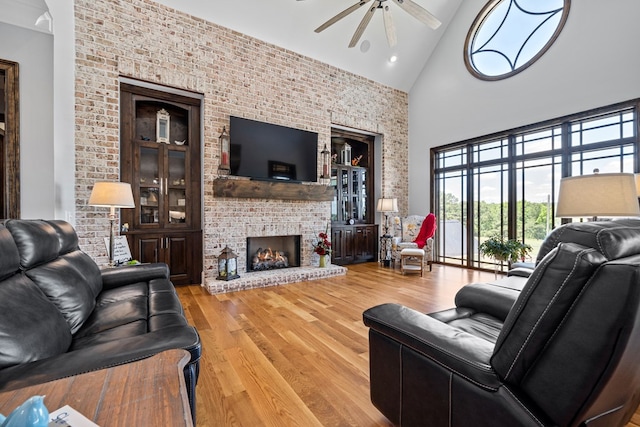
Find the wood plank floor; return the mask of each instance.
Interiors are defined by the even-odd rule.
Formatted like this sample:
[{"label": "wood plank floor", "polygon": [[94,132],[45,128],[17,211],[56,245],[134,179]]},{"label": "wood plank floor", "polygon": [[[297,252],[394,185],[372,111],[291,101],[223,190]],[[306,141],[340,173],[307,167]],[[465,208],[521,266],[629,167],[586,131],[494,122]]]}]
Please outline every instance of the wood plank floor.
[{"label": "wood plank floor", "polygon": [[[346,276],[237,292],[212,296],[199,286],[179,287],[178,291],[190,323],[197,327],[203,343],[203,353],[197,393],[197,426],[387,426],[391,425],[371,403],[369,397],[368,330],[362,322],[362,312],[372,306],[387,302],[397,302],[424,312],[429,312],[452,307],[454,295],[461,286],[470,282],[494,280],[494,274],[434,264],[433,271],[424,275],[401,275],[398,270],[381,267],[377,262],[350,266]],[[628,427],[640,427],[640,413],[637,412]]]}]

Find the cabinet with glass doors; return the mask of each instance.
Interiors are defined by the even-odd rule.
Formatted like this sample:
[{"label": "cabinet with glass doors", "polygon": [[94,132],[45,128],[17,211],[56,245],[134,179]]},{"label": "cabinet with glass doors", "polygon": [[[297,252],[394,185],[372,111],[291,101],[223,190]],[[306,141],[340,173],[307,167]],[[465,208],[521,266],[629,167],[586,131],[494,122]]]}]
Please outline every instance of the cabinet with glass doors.
[{"label": "cabinet with glass doors", "polygon": [[121,88],[121,181],[131,183],[136,205],[135,209],[122,210],[122,223],[128,226],[124,232],[128,239],[133,257],[142,262],[164,262],[169,264],[172,281],[177,284],[200,283],[202,266],[201,196],[200,171],[200,100],[139,87],[123,84]]},{"label": "cabinet with glass doors", "polygon": [[370,151],[367,144],[351,141],[349,148],[349,154],[354,153],[355,158],[359,158],[356,165],[342,154],[345,150],[343,144],[332,143],[333,158],[342,160],[333,162],[331,168],[331,185],[335,189],[331,207],[332,231],[332,262],[340,265],[377,260],[377,226],[372,223],[371,204],[370,195],[372,191],[371,178],[372,172],[369,168],[370,160]]}]

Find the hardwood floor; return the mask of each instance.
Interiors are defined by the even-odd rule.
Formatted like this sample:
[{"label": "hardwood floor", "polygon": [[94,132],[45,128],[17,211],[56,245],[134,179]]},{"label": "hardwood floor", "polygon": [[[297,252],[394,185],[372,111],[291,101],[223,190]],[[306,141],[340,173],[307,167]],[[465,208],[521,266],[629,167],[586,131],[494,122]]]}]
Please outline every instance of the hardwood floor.
[{"label": "hardwood floor", "polygon": [[[368,330],[362,322],[362,312],[372,306],[386,302],[397,302],[424,312],[429,312],[452,307],[454,295],[462,285],[475,281],[494,280],[494,274],[437,265],[422,278],[418,275],[401,275],[398,270],[382,267],[377,263],[350,265],[348,275],[331,278],[210,296],[201,286],[177,287],[189,321],[197,327],[204,345],[197,394],[197,426],[391,426],[389,422],[371,403],[369,397]],[[640,413],[637,412],[628,427],[640,427]]]}]

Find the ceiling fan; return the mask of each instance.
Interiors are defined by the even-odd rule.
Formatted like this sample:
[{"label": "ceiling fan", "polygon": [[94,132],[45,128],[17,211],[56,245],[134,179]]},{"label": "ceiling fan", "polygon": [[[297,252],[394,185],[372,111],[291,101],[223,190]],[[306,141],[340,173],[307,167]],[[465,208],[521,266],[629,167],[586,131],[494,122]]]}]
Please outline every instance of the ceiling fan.
[{"label": "ceiling fan", "polygon": [[[383,13],[383,19],[387,41],[390,47],[396,46],[397,41],[395,27],[389,6],[388,4],[389,0],[374,0],[358,26],[349,44],[349,48],[355,47],[377,9],[382,9]],[[433,29],[437,29],[442,23],[432,14],[412,0],[391,0],[406,12]],[[316,29],[315,32],[319,33],[343,18],[352,13],[372,0],[360,0],[360,1],[334,16]]]}]

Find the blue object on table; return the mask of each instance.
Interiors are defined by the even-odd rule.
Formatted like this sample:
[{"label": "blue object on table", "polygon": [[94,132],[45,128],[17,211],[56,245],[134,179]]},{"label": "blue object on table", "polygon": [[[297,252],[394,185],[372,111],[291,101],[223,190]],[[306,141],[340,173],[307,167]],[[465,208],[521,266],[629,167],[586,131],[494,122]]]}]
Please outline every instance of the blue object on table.
[{"label": "blue object on table", "polygon": [[8,417],[6,417],[0,413],[0,427],[48,427],[49,412],[43,402],[44,396],[33,396],[11,412]]}]

